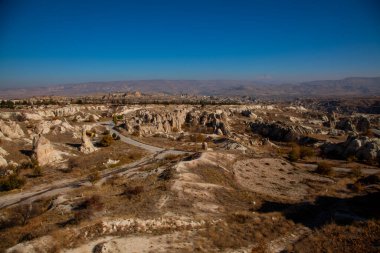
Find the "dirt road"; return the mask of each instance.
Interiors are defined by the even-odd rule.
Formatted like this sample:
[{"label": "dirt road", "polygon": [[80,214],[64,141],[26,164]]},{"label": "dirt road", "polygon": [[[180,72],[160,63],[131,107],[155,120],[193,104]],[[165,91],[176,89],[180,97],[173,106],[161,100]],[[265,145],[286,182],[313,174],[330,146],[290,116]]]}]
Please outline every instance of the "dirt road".
[{"label": "dirt road", "polygon": [[[50,197],[55,195],[64,193],[68,191],[82,186],[91,184],[87,177],[79,179],[69,179],[56,181],[51,183],[37,186],[24,192],[10,193],[0,197],[0,209],[17,204],[24,204],[31,203],[36,200],[45,197]],[[131,169],[137,168],[145,164],[155,160],[159,160],[170,154],[184,154],[189,152],[178,150],[167,150],[139,142],[122,135],[113,129],[113,122],[101,123],[108,128],[111,134],[115,133],[116,135],[120,136],[120,141],[149,151],[151,154],[139,160],[132,163],[108,170],[102,171],[101,175],[101,179],[104,179],[113,175],[115,175]]]}]

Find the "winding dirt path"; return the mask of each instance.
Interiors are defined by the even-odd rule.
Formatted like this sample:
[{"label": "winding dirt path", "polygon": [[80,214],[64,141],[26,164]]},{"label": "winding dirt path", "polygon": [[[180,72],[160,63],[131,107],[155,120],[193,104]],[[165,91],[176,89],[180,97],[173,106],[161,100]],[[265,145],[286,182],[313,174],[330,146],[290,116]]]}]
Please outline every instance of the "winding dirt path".
[{"label": "winding dirt path", "polygon": [[[59,194],[87,185],[91,184],[87,177],[79,179],[68,179],[56,181],[51,183],[37,186],[24,192],[11,193],[0,197],[0,209],[8,207],[17,204],[27,204],[44,197],[50,197]],[[138,168],[147,163],[162,159],[167,155],[172,154],[184,154],[189,152],[178,150],[168,150],[150,145],[139,142],[122,135],[113,129],[113,122],[98,123],[105,126],[109,129],[111,134],[115,134],[120,136],[120,141],[146,150],[152,154],[146,156],[139,160],[132,163],[108,170],[103,171],[101,174],[101,180],[128,170]]]}]

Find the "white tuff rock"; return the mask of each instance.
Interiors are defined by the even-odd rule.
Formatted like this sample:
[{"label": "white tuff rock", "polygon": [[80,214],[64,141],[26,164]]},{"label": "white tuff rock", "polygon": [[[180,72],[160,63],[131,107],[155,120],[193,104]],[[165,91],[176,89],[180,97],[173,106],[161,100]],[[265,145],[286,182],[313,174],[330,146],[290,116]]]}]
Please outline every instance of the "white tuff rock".
[{"label": "white tuff rock", "polygon": [[82,131],[82,144],[80,148],[80,151],[86,154],[87,154],[91,153],[97,150],[97,148],[95,148],[90,139],[87,135],[86,132],[87,132],[87,128],[85,126]]},{"label": "white tuff rock", "polygon": [[40,134],[36,136],[35,136],[33,140],[33,155],[34,157],[38,162],[41,166],[56,162],[62,160],[61,152],[55,150],[53,146],[48,139],[47,139]]}]

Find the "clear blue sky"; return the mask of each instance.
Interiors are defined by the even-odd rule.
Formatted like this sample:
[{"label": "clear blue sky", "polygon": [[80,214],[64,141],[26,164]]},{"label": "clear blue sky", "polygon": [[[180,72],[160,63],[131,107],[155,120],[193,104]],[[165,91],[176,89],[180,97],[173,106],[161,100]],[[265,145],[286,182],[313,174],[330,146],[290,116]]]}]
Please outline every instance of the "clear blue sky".
[{"label": "clear blue sky", "polygon": [[44,85],[75,82],[136,79],[242,79],[284,81],[299,81],[317,79],[334,79],[351,76],[380,76],[380,1],[361,0],[295,1],[280,0],[244,1],[175,0],[171,1],[159,0],[111,1],[85,0],[0,0],[0,86]]}]

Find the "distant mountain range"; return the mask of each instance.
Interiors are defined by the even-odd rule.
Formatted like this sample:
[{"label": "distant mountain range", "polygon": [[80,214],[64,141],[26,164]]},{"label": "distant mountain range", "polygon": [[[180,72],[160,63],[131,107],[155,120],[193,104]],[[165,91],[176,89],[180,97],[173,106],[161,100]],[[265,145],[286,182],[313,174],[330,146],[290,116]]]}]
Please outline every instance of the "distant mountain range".
[{"label": "distant mountain range", "polygon": [[236,96],[241,96],[246,95],[260,98],[284,98],[307,97],[338,97],[361,96],[380,96],[380,77],[367,78],[361,77],[353,77],[339,80],[324,80],[299,83],[279,84],[268,84],[255,81],[223,80],[140,80],[124,81],[96,82],[56,85],[44,87],[12,88],[0,88],[0,98],[5,99],[10,99],[25,98],[35,96],[79,96],[105,93],[124,92],[139,91],[146,94],[163,93],[172,95],[185,93],[195,95]]}]

